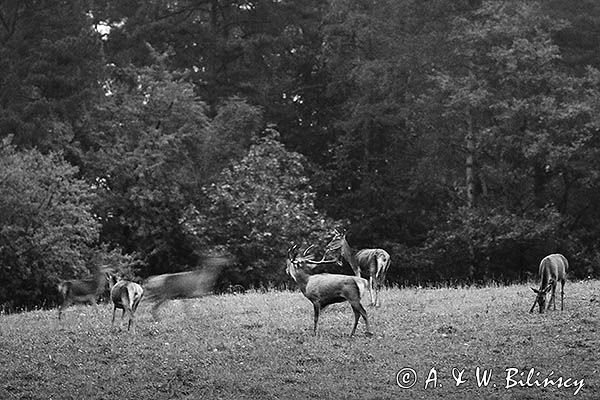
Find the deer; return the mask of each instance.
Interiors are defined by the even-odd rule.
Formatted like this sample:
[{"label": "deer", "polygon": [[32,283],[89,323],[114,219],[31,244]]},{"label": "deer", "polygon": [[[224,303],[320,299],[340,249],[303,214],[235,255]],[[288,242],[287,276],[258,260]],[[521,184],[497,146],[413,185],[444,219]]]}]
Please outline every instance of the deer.
[{"label": "deer", "polygon": [[326,247],[324,256],[330,252],[340,250],[340,256],[347,261],[356,276],[361,278],[361,270],[367,270],[369,274],[369,292],[371,300],[371,306],[380,307],[380,291],[390,264],[390,254],[384,250],[380,248],[356,250],[349,246],[346,238],[346,234],[335,229],[333,237]]},{"label": "deer", "polygon": [[212,293],[219,275],[224,265],[230,262],[230,259],[226,257],[210,257],[205,260],[204,268],[198,270],[192,271],[165,274],[152,276],[146,279],[143,285],[147,294],[146,299],[154,303],[151,313],[155,320],[159,320],[157,312],[160,306],[170,299],[176,299],[180,298],[184,299],[201,297]]},{"label": "deer", "polygon": [[97,306],[97,299],[105,290],[108,283],[110,267],[105,266],[101,266],[96,269],[94,277],[90,279],[82,280],[67,280],[59,282],[57,286],[59,295],[58,318],[60,320],[64,309],[73,304],[84,303],[91,304]]},{"label": "deer", "polygon": [[298,257],[296,250],[298,246],[294,245],[288,251],[288,256],[286,262],[286,273],[291,276],[298,285],[304,296],[313,303],[314,313],[313,333],[316,337],[319,316],[322,309],[331,304],[348,301],[352,308],[355,318],[353,327],[350,336],[354,336],[360,317],[364,319],[366,326],[366,336],[372,336],[367,313],[361,303],[362,292],[369,286],[366,279],[350,275],[332,274],[327,273],[309,274],[315,266],[326,263],[337,263],[337,260],[326,260],[316,261],[311,257],[306,257],[306,250],[302,257]]},{"label": "deer", "polygon": [[564,287],[566,279],[566,273],[569,266],[568,260],[561,254],[550,254],[541,260],[538,271],[541,281],[539,289],[531,288],[537,295],[535,300],[530,310],[531,314],[534,310],[537,303],[539,306],[539,313],[543,313],[546,303],[546,294],[551,291],[551,297],[549,301],[546,309],[550,309],[552,303],[556,311],[556,302],[555,293],[558,280],[561,282],[561,311],[564,311]]},{"label": "deer", "polygon": [[113,310],[111,328],[114,327],[115,316],[117,308],[122,309],[122,320],[127,313],[128,319],[128,332],[131,328],[132,333],[135,333],[134,315],[143,296],[144,290],[139,284],[126,280],[118,280],[116,276],[111,275],[109,283],[111,289],[110,294],[111,300],[113,303]]}]

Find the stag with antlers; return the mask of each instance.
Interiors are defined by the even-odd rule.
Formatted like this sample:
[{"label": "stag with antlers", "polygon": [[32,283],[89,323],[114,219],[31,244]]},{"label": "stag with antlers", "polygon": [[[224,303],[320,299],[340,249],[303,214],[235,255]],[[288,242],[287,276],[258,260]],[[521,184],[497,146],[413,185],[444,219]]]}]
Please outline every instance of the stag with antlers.
[{"label": "stag with antlers", "polygon": [[336,263],[336,260],[327,260],[315,261],[308,253],[308,248],[300,258],[297,253],[297,246],[293,245],[288,251],[287,265],[286,272],[295,280],[304,296],[310,300],[314,308],[314,320],[313,333],[316,335],[318,321],[321,310],[331,304],[348,301],[352,307],[355,317],[353,328],[350,336],[354,335],[360,317],[362,316],[366,325],[366,335],[371,335],[367,314],[361,303],[362,293],[369,284],[365,279],[354,276],[324,273],[311,274],[313,268],[318,265],[326,263]]}]

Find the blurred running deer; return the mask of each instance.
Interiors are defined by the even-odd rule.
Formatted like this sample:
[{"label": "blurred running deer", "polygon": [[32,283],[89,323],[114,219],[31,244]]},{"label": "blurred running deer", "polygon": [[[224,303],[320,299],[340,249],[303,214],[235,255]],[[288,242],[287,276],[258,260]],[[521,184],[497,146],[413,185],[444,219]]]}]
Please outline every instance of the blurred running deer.
[{"label": "blurred running deer", "polygon": [[106,266],[101,266],[96,269],[94,278],[85,280],[68,280],[60,282],[57,287],[59,294],[58,319],[60,320],[64,309],[73,304],[84,303],[91,304],[97,306],[97,299],[105,290],[108,284],[109,274],[110,269]]},{"label": "blurred running deer", "polygon": [[128,319],[128,331],[131,329],[134,334],[135,332],[135,328],[134,315],[143,296],[144,290],[139,284],[126,280],[118,280],[114,275],[110,277],[111,294],[111,298],[114,307],[112,316],[111,329],[114,325],[116,310],[118,308],[123,310],[121,318],[122,320],[127,313]]},{"label": "blurred running deer", "polygon": [[313,304],[314,310],[314,322],[313,333],[316,335],[318,321],[321,310],[331,304],[348,301],[352,307],[355,317],[354,324],[350,336],[354,335],[360,316],[362,316],[366,325],[366,335],[371,337],[370,327],[366,311],[361,303],[361,294],[368,286],[368,282],[364,279],[356,276],[322,273],[324,274],[310,274],[311,270],[316,266],[320,264],[331,263],[336,263],[336,260],[327,260],[315,261],[310,257],[306,257],[307,250],[304,252],[304,256],[299,258],[296,252],[297,245],[295,245],[288,250],[287,266],[286,272],[295,280],[304,296],[310,300]]},{"label": "blurred running deer", "polygon": [[223,267],[231,263],[231,259],[227,257],[207,257],[204,262],[204,267],[200,270],[184,272],[164,274],[149,277],[144,283],[144,287],[146,292],[146,299],[154,303],[151,313],[155,320],[158,320],[157,313],[160,306],[168,300],[182,298],[180,299],[201,297],[212,293],[217,280]]},{"label": "blurred running deer", "polygon": [[361,277],[361,269],[369,271],[369,291],[371,299],[371,305],[376,306],[380,306],[380,291],[390,264],[390,256],[384,249],[364,249],[356,251],[347,243],[346,235],[335,229],[333,238],[326,247],[324,257],[328,253],[339,249],[341,255],[349,264],[357,277]]},{"label": "blurred running deer", "polygon": [[564,308],[564,288],[566,277],[566,272],[569,265],[567,259],[561,254],[552,254],[543,258],[539,267],[539,273],[541,281],[539,289],[531,288],[537,295],[533,305],[530,310],[530,314],[538,303],[539,307],[539,312],[543,314],[546,303],[546,294],[551,290],[551,297],[547,307],[548,310],[553,303],[554,307],[556,311],[556,305],[555,292],[558,280],[561,282],[561,312]]}]

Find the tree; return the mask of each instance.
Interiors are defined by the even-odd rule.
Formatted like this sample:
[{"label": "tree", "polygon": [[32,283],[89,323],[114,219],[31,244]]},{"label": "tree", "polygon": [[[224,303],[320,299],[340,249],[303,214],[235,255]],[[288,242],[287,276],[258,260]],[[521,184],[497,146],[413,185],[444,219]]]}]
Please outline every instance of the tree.
[{"label": "tree", "polygon": [[598,34],[600,23],[600,5],[593,0],[582,0],[575,3],[568,0],[552,0],[541,2],[540,4],[545,13],[556,19],[562,19],[569,22],[568,26],[552,35],[554,42],[560,47],[563,60],[567,65],[577,71],[584,71],[589,65],[599,70],[600,66],[600,58],[597,49]]},{"label": "tree", "polygon": [[[456,19],[451,37],[455,51],[455,66],[433,74],[434,87],[422,101],[428,114],[437,106],[442,116],[436,129],[457,148],[463,148],[464,152],[448,153],[464,157],[463,195],[457,207],[465,206],[477,214],[488,213],[489,219],[465,218],[464,223],[476,223],[469,231],[476,232],[487,230],[484,225],[492,221],[513,220],[514,251],[520,252],[520,226],[539,233],[535,243],[529,242],[527,247],[553,251],[560,247],[573,246],[564,242],[568,237],[559,226],[567,227],[570,210],[578,205],[571,194],[588,186],[591,178],[596,186],[597,162],[593,161],[598,152],[593,133],[598,130],[596,97],[598,93],[598,72],[591,67],[584,76],[575,75],[561,64],[559,48],[552,43],[552,34],[564,28],[565,24],[545,16],[537,3],[517,1],[496,2],[488,1],[469,16]],[[489,256],[491,249],[484,246],[466,251],[468,264],[486,270],[478,261]],[[473,235],[463,238],[474,246],[478,243]],[[562,213],[562,222],[555,218],[556,212]],[[592,170],[580,168],[584,159],[586,168],[593,166]]]},{"label": "tree", "polygon": [[231,99],[219,107],[215,119],[209,119],[204,102],[196,96],[192,85],[165,69],[164,55],[154,54],[158,62],[151,67],[115,68],[107,85],[108,91],[104,103],[99,104],[94,119],[96,123],[94,140],[95,146],[86,156],[86,176],[100,187],[100,197],[95,210],[102,222],[102,240],[120,246],[128,253],[136,252],[147,265],[139,273],[143,275],[180,270],[197,264],[202,251],[183,229],[181,223],[184,211],[192,205],[200,205],[203,201],[202,187],[232,159],[242,156],[250,144],[249,138],[262,122],[260,112],[239,99]]},{"label": "tree", "polygon": [[76,177],[78,169],[68,164],[59,153],[41,154],[38,150],[17,151],[7,137],[0,146],[0,283],[0,308],[11,309],[51,303],[55,295],[55,286],[59,278],[88,273],[86,267],[94,261],[99,234],[99,224],[91,212],[94,193],[91,187]]},{"label": "tree", "polygon": [[270,283],[279,285],[284,279],[284,263],[285,251],[295,243],[302,246],[322,243],[337,223],[318,211],[314,204],[315,194],[310,185],[309,174],[305,158],[297,153],[287,151],[279,141],[279,133],[269,127],[253,144],[244,158],[222,171],[218,179],[204,190],[210,202],[206,210],[198,210],[194,219],[190,218],[188,223],[189,229],[199,235],[207,235],[213,245],[224,245],[238,257],[239,269],[230,271],[228,279],[230,283],[251,286]]},{"label": "tree", "polygon": [[119,66],[131,64],[137,67],[147,66],[153,63],[152,55],[147,50],[146,43],[161,53],[168,53],[168,69],[172,71],[186,71],[190,80],[195,86],[196,93],[207,103],[209,116],[213,118],[220,103],[225,99],[235,96],[247,98],[253,104],[269,109],[281,105],[283,92],[278,88],[294,77],[289,71],[298,67],[289,61],[297,58],[292,53],[303,52],[304,45],[307,41],[308,28],[318,15],[318,11],[323,7],[317,0],[280,1],[276,2],[265,0],[249,2],[245,0],[188,0],[182,1],[156,0],[149,3],[145,1],[107,1],[104,7],[98,7],[95,13],[97,20],[113,27],[107,38],[107,53],[109,61]]},{"label": "tree", "polygon": [[450,28],[449,23],[452,17],[470,8],[469,2],[440,1],[436,2],[398,1],[352,1],[341,0],[332,2],[324,19],[322,56],[328,76],[326,97],[332,102],[327,106],[333,110],[328,129],[333,145],[328,148],[329,163],[324,165],[323,184],[319,186],[319,204],[333,216],[350,218],[371,242],[387,239],[402,243],[417,244],[426,233],[429,218],[435,214],[420,212],[424,208],[434,208],[446,199],[436,195],[437,188],[427,183],[427,176],[421,168],[424,154],[417,130],[411,120],[415,111],[415,100],[427,87],[427,74],[435,65],[444,61],[447,45],[443,39]]},{"label": "tree", "polygon": [[148,66],[154,63],[150,48],[167,55],[166,66],[169,71],[184,74],[186,80],[194,85],[195,93],[207,104],[209,117],[213,118],[222,104],[232,97],[242,98],[251,105],[260,107],[265,120],[276,124],[286,145],[314,159],[328,158],[327,149],[332,137],[328,125],[335,111],[331,106],[331,99],[325,95],[328,75],[324,67],[322,52],[323,37],[322,17],[329,3],[315,0],[277,1],[264,0],[252,1],[192,0],[180,1],[109,1],[97,5],[94,15],[97,22],[111,28],[105,42],[107,60],[119,67],[130,65],[137,67]]},{"label": "tree", "polygon": [[21,148],[37,148],[44,152],[52,150],[62,151],[69,160],[79,163],[80,147],[86,143],[88,113],[92,108],[97,96],[101,96],[100,84],[104,68],[100,37],[93,29],[86,1],[62,2],[40,0],[26,2],[0,1],[0,95],[0,137],[13,136],[13,143]]}]

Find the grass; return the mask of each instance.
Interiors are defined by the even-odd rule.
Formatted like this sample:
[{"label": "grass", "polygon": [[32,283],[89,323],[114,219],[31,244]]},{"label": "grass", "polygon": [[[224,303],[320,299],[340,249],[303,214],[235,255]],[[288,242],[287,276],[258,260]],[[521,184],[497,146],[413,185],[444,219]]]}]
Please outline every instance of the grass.
[{"label": "grass", "polygon": [[[367,306],[374,336],[366,337],[362,320],[354,338],[348,337],[354,317],[348,304],[330,306],[321,316],[318,336],[312,336],[312,305],[298,292],[277,292],[214,296],[194,300],[169,302],[159,310],[160,322],[152,321],[149,304],[142,302],[138,310],[136,335],[110,327],[111,305],[101,305],[97,308],[82,306],[68,308],[62,321],[58,322],[56,311],[42,311],[0,316],[0,399],[9,399],[338,399],[535,399],[600,398],[599,370],[600,324],[598,313],[600,286],[598,281],[567,283],[564,312],[528,313],[535,296],[527,286],[446,289],[390,289],[383,292],[383,306],[376,309]],[[534,368],[531,382],[549,377],[583,381],[583,386],[575,396],[576,387],[522,387],[506,380],[507,368],[519,369],[512,379],[525,381],[530,370]],[[408,367],[416,372],[418,381],[411,389],[402,389],[397,383],[397,372]],[[492,371],[489,385],[478,387],[476,367]],[[457,377],[461,369],[466,382],[457,387],[452,373]]]}]

